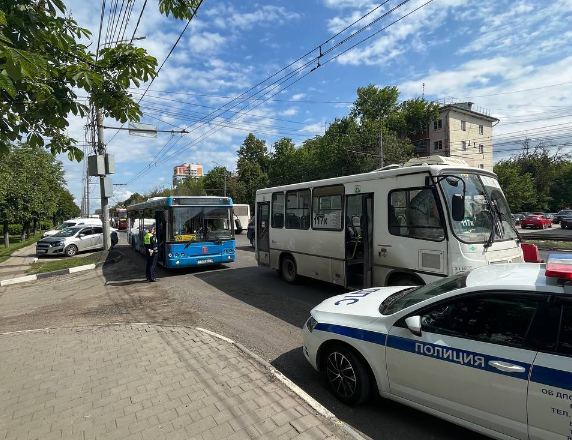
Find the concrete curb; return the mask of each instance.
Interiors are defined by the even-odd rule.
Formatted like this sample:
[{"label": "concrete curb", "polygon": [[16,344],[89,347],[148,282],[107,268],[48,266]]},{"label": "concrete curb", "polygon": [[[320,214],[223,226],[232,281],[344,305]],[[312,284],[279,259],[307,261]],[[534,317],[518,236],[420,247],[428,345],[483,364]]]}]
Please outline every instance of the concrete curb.
[{"label": "concrete curb", "polygon": [[42,279],[49,278],[56,276],[65,275],[94,269],[105,265],[112,264],[118,262],[123,257],[122,253],[117,256],[109,261],[102,262],[79,266],[66,269],[21,277],[5,280],[0,280],[0,287],[28,282]]},{"label": "concrete curb", "polygon": [[348,435],[356,440],[368,440],[365,437],[352,427],[336,417],[335,415],[313,398],[269,363],[256,354],[239,343],[231,339],[211,331],[202,328],[182,325],[162,324],[158,324],[139,322],[137,323],[121,323],[95,324],[74,326],[52,327],[43,328],[0,333],[1,336],[47,331],[64,328],[78,328],[118,326],[143,325],[162,327],[166,328],[175,327],[186,328],[199,331],[221,340],[232,345],[262,366],[280,382],[307,404],[330,423],[337,428],[341,429]]},{"label": "concrete curb", "polygon": [[310,406],[319,414],[335,426],[341,429],[348,435],[356,440],[367,440],[358,431],[338,418],[330,411],[303,390],[268,362],[239,343],[216,333],[202,328],[196,327],[195,329],[222,340],[233,345],[239,350],[257,362],[267,370],[279,381],[294,393],[301,399]]}]

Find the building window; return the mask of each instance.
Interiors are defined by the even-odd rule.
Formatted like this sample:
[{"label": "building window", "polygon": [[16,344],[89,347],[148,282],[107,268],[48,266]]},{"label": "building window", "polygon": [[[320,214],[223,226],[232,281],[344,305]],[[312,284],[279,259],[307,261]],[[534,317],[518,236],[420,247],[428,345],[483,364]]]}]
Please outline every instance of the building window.
[{"label": "building window", "polygon": [[443,149],[442,144],[442,140],[438,140],[440,141],[435,141],[434,144],[434,150],[441,150]]},{"label": "building window", "polygon": [[461,129],[462,131],[466,131],[466,121],[462,120],[461,121]]},{"label": "building window", "polygon": [[310,204],[311,200],[310,189],[305,190],[289,191],[287,192],[286,215],[286,229],[309,229],[310,225]]},{"label": "building window", "polygon": [[442,119],[437,120],[439,121],[434,121],[434,130],[437,130],[442,128]]},{"label": "building window", "polygon": [[272,207],[271,228],[283,228],[284,224],[284,193],[272,193]]},{"label": "building window", "polygon": [[483,125],[479,125],[479,135],[483,135],[484,131],[484,129]]},{"label": "building window", "polygon": [[483,169],[484,169],[484,164],[479,164],[478,168]]},{"label": "building window", "polygon": [[340,231],[343,229],[343,205],[344,185],[333,186],[314,188],[313,192],[312,215],[312,229],[320,229]]},{"label": "building window", "polygon": [[439,207],[436,200],[434,191],[431,189],[410,189],[391,191],[389,199],[389,231],[392,235],[439,241],[444,239],[444,233],[441,220]]},{"label": "building window", "polygon": [[461,149],[462,151],[466,151],[467,144],[466,141],[461,141]]},{"label": "building window", "polygon": [[478,148],[479,154],[483,154],[484,152],[484,148],[483,144],[479,144]]}]

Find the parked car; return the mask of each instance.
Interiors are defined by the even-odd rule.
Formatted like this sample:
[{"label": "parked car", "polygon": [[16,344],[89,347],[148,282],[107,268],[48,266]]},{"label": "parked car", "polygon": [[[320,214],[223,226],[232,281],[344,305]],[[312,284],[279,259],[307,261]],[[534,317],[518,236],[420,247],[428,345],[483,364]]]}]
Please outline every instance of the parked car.
[{"label": "parked car", "polygon": [[512,214],[512,217],[514,221],[515,226],[516,225],[520,225],[522,221],[525,217],[525,215],[521,214]]},{"label": "parked car", "polygon": [[572,214],[572,210],[561,210],[554,216],[553,223],[557,224],[561,222],[562,217],[569,216],[571,216]]},{"label": "parked car", "polygon": [[44,232],[43,237],[53,236],[59,232],[63,229],[68,228],[79,226],[102,226],[102,222],[99,218],[94,218],[88,217],[90,218],[75,218],[68,220],[64,222],[56,229],[50,230]]},{"label": "parked car", "polygon": [[567,229],[572,228],[572,213],[568,215],[566,215],[561,217],[560,224],[561,228],[563,229]]},{"label": "parked car", "polygon": [[252,247],[255,248],[255,218],[253,218],[249,221],[248,225],[247,234],[248,241],[249,240]]},{"label": "parked car", "polygon": [[552,228],[552,220],[545,217],[545,215],[539,214],[530,214],[524,218],[521,222],[521,226],[523,229],[527,228],[542,229],[546,229],[547,227]]},{"label": "parked car", "polygon": [[36,247],[36,253],[38,256],[47,255],[52,255],[73,256],[82,251],[89,250],[99,249],[103,248],[103,231],[102,227],[89,227],[75,227],[63,229],[51,237],[46,237],[37,242]]}]

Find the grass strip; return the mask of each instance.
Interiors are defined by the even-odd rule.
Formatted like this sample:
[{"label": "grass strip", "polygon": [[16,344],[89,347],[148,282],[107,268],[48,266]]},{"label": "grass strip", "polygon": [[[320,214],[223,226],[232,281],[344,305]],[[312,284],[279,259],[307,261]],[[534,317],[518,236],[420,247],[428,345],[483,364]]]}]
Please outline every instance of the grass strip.
[{"label": "grass strip", "polygon": [[41,233],[37,233],[29,238],[23,241],[21,241],[20,237],[12,236],[10,238],[10,247],[6,249],[3,245],[3,236],[0,236],[0,263],[2,263],[8,259],[16,251],[32,244],[36,243],[41,237]]},{"label": "grass strip", "polygon": [[26,274],[37,274],[55,271],[69,268],[98,263],[100,258],[100,252],[85,257],[65,258],[60,260],[54,261],[39,260],[38,262],[32,264]]}]

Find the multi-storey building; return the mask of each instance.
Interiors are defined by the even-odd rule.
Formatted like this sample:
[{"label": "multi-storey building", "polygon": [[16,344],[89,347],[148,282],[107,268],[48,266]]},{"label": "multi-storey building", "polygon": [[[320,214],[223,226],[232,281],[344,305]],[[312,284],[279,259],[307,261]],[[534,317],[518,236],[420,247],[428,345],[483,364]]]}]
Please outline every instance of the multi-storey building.
[{"label": "multi-storey building", "polygon": [[491,116],[487,110],[477,107],[471,102],[445,104],[439,108],[440,118],[429,125],[427,132],[416,135],[410,137],[415,147],[416,154],[420,157],[432,155],[438,155],[463,158],[470,166],[486,169],[492,171],[493,167],[493,127],[499,120]]},{"label": "multi-storey building", "polygon": [[184,180],[189,177],[196,178],[203,176],[203,166],[200,164],[191,164],[185,163],[174,167],[173,176],[173,186],[175,187]]}]

